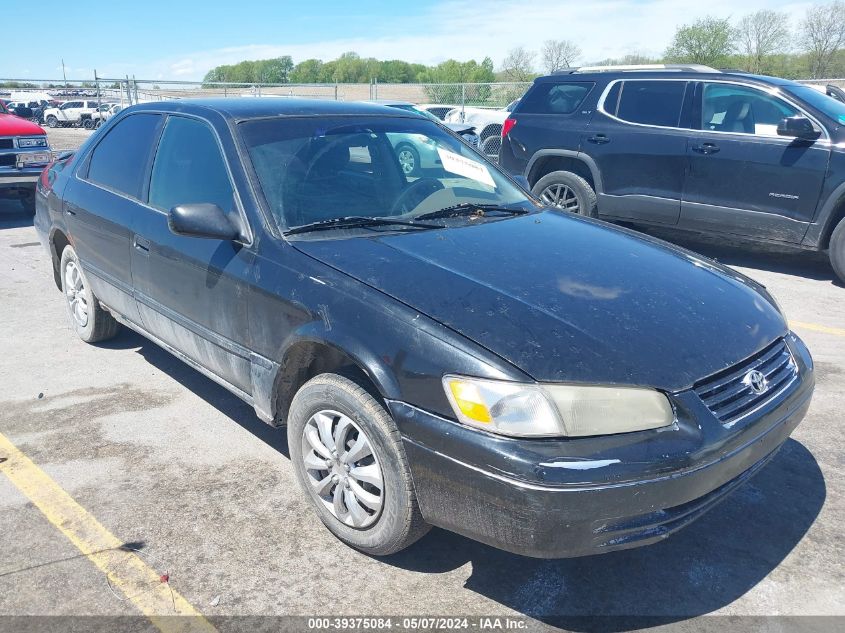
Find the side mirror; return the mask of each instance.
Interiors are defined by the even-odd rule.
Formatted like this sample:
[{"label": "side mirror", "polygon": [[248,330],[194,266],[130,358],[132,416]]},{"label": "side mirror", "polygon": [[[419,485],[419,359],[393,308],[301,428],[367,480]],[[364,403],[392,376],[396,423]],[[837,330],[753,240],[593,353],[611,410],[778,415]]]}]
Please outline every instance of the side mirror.
[{"label": "side mirror", "polygon": [[180,235],[223,240],[236,240],[239,236],[239,231],[222,209],[215,204],[205,203],[195,203],[174,206],[168,213],[168,225],[171,232]]},{"label": "side mirror", "polygon": [[777,126],[777,135],[791,137],[807,140],[814,140],[819,138],[821,132],[815,128],[813,124],[808,118],[801,116],[783,118]]}]

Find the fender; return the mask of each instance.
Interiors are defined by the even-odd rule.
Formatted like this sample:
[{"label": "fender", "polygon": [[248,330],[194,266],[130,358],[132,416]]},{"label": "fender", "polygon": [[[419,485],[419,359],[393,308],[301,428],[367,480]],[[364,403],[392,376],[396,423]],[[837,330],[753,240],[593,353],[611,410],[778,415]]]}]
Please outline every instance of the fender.
[{"label": "fender", "polygon": [[538,160],[547,157],[563,157],[572,158],[585,164],[589,169],[592,175],[596,193],[598,194],[603,192],[603,186],[600,172],[596,163],[590,156],[582,152],[573,150],[553,149],[544,149],[536,152],[529,161],[524,173],[526,177],[529,177],[532,169]]},{"label": "fender", "polygon": [[845,182],[843,182],[832,191],[825,201],[817,215],[816,220],[808,226],[807,230],[801,243],[802,246],[814,249],[821,249],[822,240],[829,234],[833,227],[831,224],[837,221],[843,216],[837,218],[836,213],[845,202]]}]

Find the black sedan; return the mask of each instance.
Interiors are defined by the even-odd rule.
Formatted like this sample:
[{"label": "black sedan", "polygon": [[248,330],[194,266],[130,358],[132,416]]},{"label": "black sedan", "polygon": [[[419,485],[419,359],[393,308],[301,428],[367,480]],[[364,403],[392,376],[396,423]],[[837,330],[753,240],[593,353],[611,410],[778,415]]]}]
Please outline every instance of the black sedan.
[{"label": "black sedan", "polygon": [[[761,469],[783,444],[809,407],[814,384],[812,359],[764,288],[730,269],[665,243],[593,220],[545,210],[512,179],[440,125],[415,114],[376,105],[275,99],[156,102],[132,107],[111,118],[75,155],[50,165],[39,181],[36,223],[76,332],[90,344],[114,336],[121,324],[143,334],[254,406],[259,417],[273,425],[286,424],[290,453],[299,481],[321,520],[338,538],[370,554],[388,555],[411,544],[435,524],[511,551],[542,557],[583,555],[655,542],[688,524]],[[415,175],[406,174],[397,155],[397,138],[437,155],[440,161]]]}]

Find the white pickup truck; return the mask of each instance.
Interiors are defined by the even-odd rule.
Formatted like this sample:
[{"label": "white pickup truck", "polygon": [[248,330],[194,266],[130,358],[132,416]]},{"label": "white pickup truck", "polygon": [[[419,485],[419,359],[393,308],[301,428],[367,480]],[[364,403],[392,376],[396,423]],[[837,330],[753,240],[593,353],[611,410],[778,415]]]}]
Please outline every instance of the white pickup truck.
[{"label": "white pickup truck", "polygon": [[96,100],[79,100],[75,101],[68,101],[55,108],[47,108],[43,113],[43,119],[48,127],[53,128],[80,124],[84,115],[91,115],[96,111],[98,106]]}]

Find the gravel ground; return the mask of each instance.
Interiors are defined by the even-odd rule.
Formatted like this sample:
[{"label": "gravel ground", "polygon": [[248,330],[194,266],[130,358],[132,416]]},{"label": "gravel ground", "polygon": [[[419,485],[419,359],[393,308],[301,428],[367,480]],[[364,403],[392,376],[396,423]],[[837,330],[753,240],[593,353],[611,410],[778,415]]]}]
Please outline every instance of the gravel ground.
[{"label": "gravel ground", "polygon": [[49,128],[45,127],[51,149],[55,151],[75,150],[94,132],[80,128]]}]

